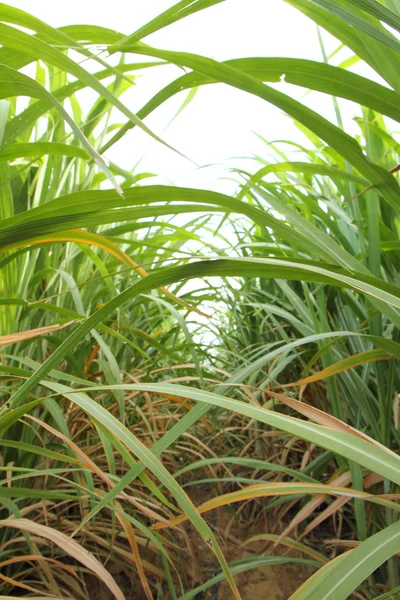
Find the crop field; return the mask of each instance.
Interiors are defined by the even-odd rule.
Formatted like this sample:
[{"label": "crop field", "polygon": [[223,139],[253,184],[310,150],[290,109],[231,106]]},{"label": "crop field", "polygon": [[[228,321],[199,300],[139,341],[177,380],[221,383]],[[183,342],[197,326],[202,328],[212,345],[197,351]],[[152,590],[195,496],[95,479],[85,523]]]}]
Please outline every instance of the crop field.
[{"label": "crop field", "polygon": [[[244,56],[238,39],[237,55],[223,61],[185,51],[183,42],[171,34],[168,50],[150,44],[151,36],[187,19],[194,23],[222,5],[229,20],[231,0],[180,0],[134,31],[121,13],[120,31],[81,21],[71,11],[70,24],[56,28],[36,17],[34,1],[29,13],[7,3],[0,7],[0,600],[22,597],[42,600],[400,600],[400,503],[400,285],[400,4],[398,0],[263,0],[271,5],[290,4],[291,19],[306,15],[318,33],[321,53],[312,60],[302,58],[302,32],[295,41],[300,53],[292,57]],[[232,193],[221,191],[222,187],[165,181],[138,166],[129,170],[108,158],[134,129],[144,139],[172,154],[183,153],[150,125],[152,114],[179,96],[178,123],[199,90],[216,84],[229,93],[256,97],[262,110],[274,106],[290,124],[294,137],[275,141],[258,132],[258,152],[244,161],[231,157],[226,173]],[[137,111],[126,100],[134,85],[140,90],[142,75],[152,80],[155,91]],[[335,117],[328,119],[307,100],[319,93]],[[174,75],[166,85],[158,73],[173,66]],[[343,106],[352,106],[352,127],[342,113]],[[257,1],[247,5],[257,18]],[[336,50],[327,51],[327,38]]]}]

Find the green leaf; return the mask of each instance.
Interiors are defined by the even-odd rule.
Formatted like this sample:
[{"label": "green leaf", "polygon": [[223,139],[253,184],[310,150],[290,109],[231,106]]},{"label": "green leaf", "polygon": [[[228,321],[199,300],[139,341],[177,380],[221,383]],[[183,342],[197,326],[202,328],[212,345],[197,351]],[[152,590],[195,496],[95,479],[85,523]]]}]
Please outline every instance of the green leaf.
[{"label": "green leaf", "polygon": [[264,277],[281,278],[322,282],[329,285],[342,285],[375,297],[390,305],[400,308],[400,293],[397,287],[375,278],[357,274],[348,275],[339,269],[332,269],[312,263],[293,262],[274,259],[257,259],[245,260],[224,260],[204,261],[166,269],[161,269],[135,284],[110,301],[84,321],[53,353],[29,379],[15,393],[10,400],[12,408],[17,406],[51,369],[55,368],[59,363],[87,333],[123,303],[139,294],[161,286],[195,277],[208,276],[240,276],[245,273],[246,277]]},{"label": "green leaf", "polygon": [[0,446],[14,448],[23,453],[24,452],[34,453],[49,459],[63,462],[74,463],[79,463],[78,459],[73,457],[67,456],[58,452],[55,452],[42,447],[42,446],[25,443],[21,441],[16,441],[4,439],[0,439]]},{"label": "green leaf", "polygon": [[145,25],[133,33],[123,38],[118,44],[133,43],[165,27],[199,11],[222,2],[226,0],[182,0],[161,13]]},{"label": "green leaf", "polygon": [[[337,1],[331,0],[312,0],[310,1],[324,8],[328,11],[356,29],[364,32],[397,51],[400,52],[400,42],[392,35],[383,28],[378,26],[356,13],[341,6]],[[386,13],[386,18],[392,14],[395,18],[394,14],[387,10]],[[358,3],[352,2],[359,8],[363,8],[359,1]]]},{"label": "green leaf", "polygon": [[374,164],[365,157],[359,145],[353,138],[321,116],[297,101],[277,90],[265,85],[255,78],[226,64],[199,55],[155,49],[143,44],[137,44],[129,47],[121,46],[120,50],[161,58],[184,67],[190,68],[207,76],[259,97],[276,106],[307,127],[322,139],[358,170],[365,177],[380,189],[382,196],[399,212],[400,207],[399,194],[399,187],[396,180],[389,172]]},{"label": "green leaf", "polygon": [[[284,0],[289,4],[295,7],[314,21],[351,49],[354,53],[368,64],[395,89],[400,93],[400,80],[398,75],[400,64],[400,57],[397,51],[373,37],[367,34],[326,10],[321,6],[309,0]],[[344,7],[341,0],[336,3],[339,9]]]},{"label": "green leaf", "polygon": [[11,161],[17,158],[34,157],[34,158],[46,155],[65,156],[70,157],[81,158],[87,160],[90,158],[90,154],[83,149],[73,145],[54,142],[33,142],[31,143],[20,143],[7,145],[0,150],[0,161]]},{"label": "green leaf", "polygon": [[[256,420],[301,438],[312,442],[345,457],[398,484],[400,483],[400,457],[389,451],[347,432],[339,431],[271,411],[264,408],[254,406],[213,393],[173,384],[162,383],[158,384],[126,384],[112,387],[128,390],[146,391],[175,396],[179,396],[207,404],[211,404]],[[59,384],[45,384],[52,389],[58,389]],[[110,389],[110,386],[102,386],[98,389]]]},{"label": "green leaf", "polygon": [[[306,567],[314,567],[318,565],[317,561],[314,561],[307,559],[286,557],[282,556],[252,556],[239,559],[230,563],[230,569],[233,575],[245,572],[249,570],[266,566],[291,564]],[[225,579],[224,573],[220,573],[201,585],[180,596],[178,600],[189,600],[204,592],[211,587]]]},{"label": "green leaf", "polygon": [[45,100],[57,109],[64,120],[68,123],[90,155],[106,176],[113,184],[117,191],[121,191],[114,178],[102,158],[91,145],[87,139],[80,130],[68,113],[52,94],[51,94],[35,81],[27,76],[4,65],[0,65],[0,98],[7,98],[15,96],[27,96]]},{"label": "green leaf", "polygon": [[0,486],[0,498],[4,497],[7,498],[28,498],[37,499],[60,500],[71,500],[76,501],[76,495],[59,491],[50,490],[46,489],[36,489],[30,488],[16,487]]},{"label": "green leaf", "polygon": [[356,7],[356,8],[361,9],[380,20],[384,22],[388,25],[400,31],[400,17],[383,5],[375,0],[348,0],[348,2]]},{"label": "green leaf", "polygon": [[374,571],[398,551],[400,543],[400,521],[398,521],[367,539],[356,548],[340,556],[323,567],[294,593],[291,597],[292,600],[346,600],[353,591]]}]

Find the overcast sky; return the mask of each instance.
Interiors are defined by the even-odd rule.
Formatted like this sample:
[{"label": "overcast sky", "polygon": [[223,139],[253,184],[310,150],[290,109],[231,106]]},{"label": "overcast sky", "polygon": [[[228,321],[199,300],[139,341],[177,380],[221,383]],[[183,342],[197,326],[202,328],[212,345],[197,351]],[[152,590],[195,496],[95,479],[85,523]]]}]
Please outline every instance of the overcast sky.
[{"label": "overcast sky", "polygon": [[[270,141],[278,139],[305,140],[289,118],[260,99],[222,84],[202,87],[188,108],[166,129],[165,128],[185,98],[185,91],[171,99],[146,119],[146,124],[169,143],[200,165],[218,164],[217,167],[198,170],[189,162],[154,141],[137,129],[128,135],[105,156],[128,170],[143,156],[138,171],[151,171],[161,175],[164,180],[176,181],[180,185],[202,185],[227,191],[232,185],[220,179],[228,174],[228,166],[248,165],[246,161],[230,160],[234,157],[248,157],[255,153],[268,160],[268,148],[256,137],[255,132]],[[146,38],[145,42],[157,47],[199,53],[219,60],[248,56],[286,56],[322,60],[315,24],[282,0],[228,0],[220,4],[200,12]],[[69,0],[65,2],[50,0],[9,0],[9,4],[27,11],[56,27],[70,24],[89,23],[111,28],[128,34],[176,2],[167,0],[146,0],[142,2],[123,0]],[[151,69],[137,80],[137,84],[121,98],[131,109],[137,111],[157,90],[182,73],[177,67]],[[284,83],[276,85],[283,91],[303,100],[309,106],[335,121],[331,98],[315,93],[304,96],[305,90]],[[342,102],[348,132],[355,132],[356,128],[351,121],[354,109],[350,102]],[[327,33],[324,37],[328,53],[332,52],[339,43]],[[347,56],[343,52],[335,58],[336,64]],[[118,121],[124,122],[125,118],[116,117]]]}]

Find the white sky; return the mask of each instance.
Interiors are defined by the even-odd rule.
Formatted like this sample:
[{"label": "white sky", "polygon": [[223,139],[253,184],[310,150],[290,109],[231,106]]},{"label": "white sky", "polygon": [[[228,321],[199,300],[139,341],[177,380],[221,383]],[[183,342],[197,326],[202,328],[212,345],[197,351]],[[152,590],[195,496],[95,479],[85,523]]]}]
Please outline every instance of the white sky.
[{"label": "white sky", "polygon": [[[230,87],[220,84],[201,87],[193,101],[164,132],[166,126],[184,100],[187,92],[178,95],[159,108],[144,121],[147,125],[170,144],[200,165],[216,162],[219,166],[198,170],[188,161],[152,140],[137,128],[126,136],[105,156],[128,170],[144,155],[137,172],[150,171],[159,174],[164,180],[175,181],[180,185],[203,186],[230,192],[234,187],[220,179],[228,175],[227,168],[234,166],[249,167],[248,161],[228,160],[235,157],[249,157],[255,153],[268,160],[268,148],[255,136],[254,131],[270,141],[277,139],[305,140],[288,117],[262,100]],[[146,38],[146,43],[162,48],[199,53],[219,60],[248,56],[286,56],[322,60],[315,24],[282,0],[228,0],[220,4],[200,12]],[[69,24],[88,23],[106,27],[129,34],[174,3],[169,0],[147,0],[140,2],[125,0],[70,0],[63,2],[52,0],[8,0],[11,5],[29,12],[56,27]],[[131,110],[136,111],[157,91],[183,72],[175,67],[163,67],[151,70],[137,80],[137,84],[121,98]],[[331,120],[335,120],[331,98],[313,92],[304,98],[305,103]],[[341,102],[349,133],[358,131],[351,121],[354,109],[350,102]],[[282,82],[278,88],[301,100],[305,90]],[[324,37],[328,54],[337,47],[338,42],[326,33]],[[342,52],[335,60],[339,62],[348,56]],[[132,62],[146,59],[131,55]],[[125,122],[126,118],[117,116],[117,122]]]}]

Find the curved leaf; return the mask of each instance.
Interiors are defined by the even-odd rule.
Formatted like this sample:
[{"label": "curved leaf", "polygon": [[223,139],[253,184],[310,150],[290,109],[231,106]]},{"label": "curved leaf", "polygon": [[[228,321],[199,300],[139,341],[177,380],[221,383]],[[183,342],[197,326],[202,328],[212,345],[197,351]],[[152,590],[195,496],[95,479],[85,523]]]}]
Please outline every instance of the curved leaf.
[{"label": "curved leaf", "polygon": [[388,202],[399,212],[400,207],[399,196],[399,186],[392,175],[366,158],[357,142],[343,131],[315,112],[288,96],[262,83],[255,78],[233,67],[199,55],[155,49],[144,45],[137,44],[132,46],[121,46],[120,50],[161,58],[184,67],[190,68],[223,83],[227,84],[259,97],[283,110],[312,131],[334,149],[377,187]]},{"label": "curved leaf", "polygon": [[[175,396],[179,396],[226,409],[277,428],[293,435],[314,443],[343,456],[379,474],[396,483],[400,483],[400,457],[384,448],[374,444],[353,434],[321,426],[260,407],[251,405],[210,392],[168,383],[150,384],[126,384],[85,388],[78,393],[97,390],[118,389],[144,391]],[[62,389],[59,384],[48,382],[43,384],[56,391]],[[313,485],[306,483],[297,483],[292,486]],[[74,393],[70,393],[72,401]]]},{"label": "curved leaf", "polygon": [[51,528],[27,519],[9,519],[0,521],[0,527],[6,527],[13,528],[46,538],[61,548],[82,564],[100,578],[117,600],[125,600],[125,596],[113,578],[93,555],[86,550],[75,541],[63,533]]},{"label": "curved leaf", "polygon": [[86,160],[90,158],[90,154],[85,150],[74,145],[52,142],[34,142],[30,143],[20,143],[7,145],[0,150],[0,161],[11,161],[17,158],[34,157],[40,157],[44,155],[54,155],[81,158]]},{"label": "curved leaf", "polygon": [[323,567],[291,596],[290,600],[346,600],[353,591],[372,573],[382,564],[397,552],[400,546],[400,521],[398,521],[372,536],[352,550],[340,556]]}]

